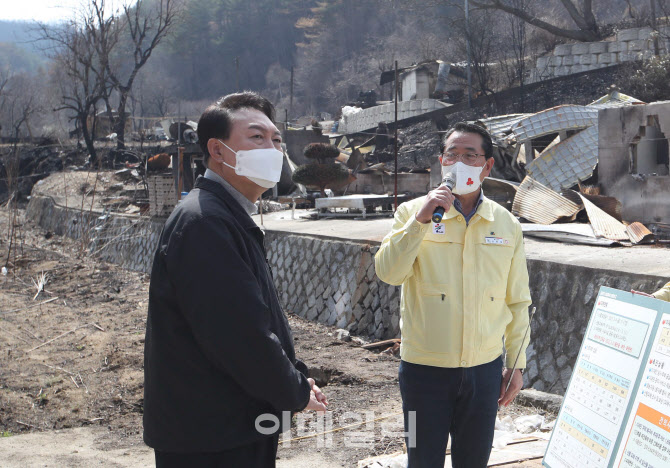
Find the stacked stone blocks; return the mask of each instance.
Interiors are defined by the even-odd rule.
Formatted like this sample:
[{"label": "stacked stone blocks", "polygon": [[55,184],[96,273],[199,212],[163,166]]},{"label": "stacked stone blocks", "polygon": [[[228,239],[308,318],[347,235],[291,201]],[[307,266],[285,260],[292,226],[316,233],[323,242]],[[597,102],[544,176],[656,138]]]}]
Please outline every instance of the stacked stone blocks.
[{"label": "stacked stone blocks", "polygon": [[310,320],[346,329],[353,333],[375,339],[383,339],[399,336],[399,300],[400,288],[383,283],[376,276],[374,269],[374,254],[379,247],[367,244],[323,239],[280,232],[269,231],[266,235],[266,245],[269,261],[275,273],[275,281],[282,306],[288,311]]},{"label": "stacked stone blocks", "polygon": [[59,235],[86,242],[85,248],[102,260],[118,264],[127,269],[146,273],[150,272],[154,254],[165,219],[154,219],[143,216],[128,216],[67,208],[56,204],[50,197],[32,196],[26,211],[26,217],[32,219],[45,229]]},{"label": "stacked stone blocks", "polygon": [[[356,242],[273,231],[267,231],[265,243],[280,301],[285,309],[309,320],[348,329],[351,333],[375,340],[398,337],[400,333],[400,287],[386,285],[375,275],[374,256],[379,247],[378,243]],[[527,370],[524,376],[526,386],[553,393],[563,393],[567,387],[599,288],[603,285],[623,290],[653,291],[659,289],[668,278],[590,268],[532,259],[527,261],[529,271],[531,295],[537,312],[531,328],[531,342],[527,354]],[[101,258],[129,269],[149,273],[164,220],[114,214],[88,213],[56,205],[51,198],[33,196],[28,206],[25,216],[55,234],[81,239],[84,232],[88,239],[88,249]]]},{"label": "stacked stone blocks", "polygon": [[[529,82],[533,82],[556,77],[593,70],[626,62],[651,58],[655,55],[654,33],[651,28],[635,28],[619,31],[614,41],[603,41],[587,43],[563,44],[556,46],[552,55],[538,58],[535,69],[530,71]],[[666,38],[670,37],[670,26],[659,27],[658,40],[659,54],[668,54],[670,46]]]},{"label": "stacked stone blocks", "polygon": [[[353,133],[377,127],[380,122],[393,122],[395,118],[395,103],[390,103],[361,110],[358,113],[346,116],[340,122],[340,126],[338,130],[341,133]],[[435,99],[420,99],[420,100],[398,101],[398,120],[410,118],[445,107],[445,104]]]},{"label": "stacked stone blocks", "polygon": [[555,263],[529,259],[528,263],[532,300],[537,309],[531,328],[531,343],[527,351],[527,367],[524,377],[524,384],[541,391],[553,393],[563,393],[567,387],[600,287],[606,286],[622,290],[632,290],[653,291],[659,289],[664,283],[664,278],[574,266],[566,263]]}]

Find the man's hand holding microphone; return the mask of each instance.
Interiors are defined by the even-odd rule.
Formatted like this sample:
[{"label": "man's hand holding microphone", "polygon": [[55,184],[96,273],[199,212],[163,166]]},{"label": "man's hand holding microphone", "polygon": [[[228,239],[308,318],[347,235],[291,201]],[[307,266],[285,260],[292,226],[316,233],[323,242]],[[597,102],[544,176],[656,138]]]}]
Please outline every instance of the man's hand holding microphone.
[{"label": "man's hand holding microphone", "polygon": [[456,177],[454,173],[449,173],[443,180],[440,186],[428,193],[422,207],[416,214],[416,218],[420,223],[425,224],[432,221],[436,223],[441,222],[444,213],[449,211],[455,199],[451,191],[456,184]]}]

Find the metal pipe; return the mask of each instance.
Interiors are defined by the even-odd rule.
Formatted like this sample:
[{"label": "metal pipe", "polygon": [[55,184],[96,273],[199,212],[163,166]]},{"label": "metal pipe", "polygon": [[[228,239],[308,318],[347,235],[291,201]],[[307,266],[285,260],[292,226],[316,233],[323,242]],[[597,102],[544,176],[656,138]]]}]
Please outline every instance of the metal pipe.
[{"label": "metal pipe", "polygon": [[396,59],[395,64],[395,81],[394,79],[395,87],[395,106],[394,129],[394,140],[395,138],[394,147],[394,180],[395,178],[394,187],[394,211],[397,211],[398,207],[398,202],[397,198],[398,192],[398,87],[399,89],[398,80],[398,62]]},{"label": "metal pipe", "polygon": [[[291,117],[293,117],[293,106],[294,84],[294,67],[292,64],[290,72],[290,97],[289,112]],[[288,117],[287,120],[288,122]]]},{"label": "metal pipe", "polygon": [[263,217],[263,194],[261,194],[259,198],[259,206],[260,214],[261,226],[264,226]]},{"label": "metal pipe", "polygon": [[235,57],[236,75],[236,91],[239,92],[240,92],[239,76],[239,56],[237,56]]},{"label": "metal pipe", "polygon": [[509,379],[505,389],[506,394],[510,386],[513,374],[516,368],[523,344],[527,336],[534,316],[536,311],[536,307],[533,307],[530,316],[528,325],[525,331],[524,336],[521,343],[521,347],[520,347],[514,362],[513,366],[509,375]]},{"label": "metal pipe", "polygon": [[469,18],[469,5],[468,0],[464,0],[465,8],[465,16],[466,38],[467,62],[467,74],[468,96],[468,107],[471,108],[472,106],[472,92],[471,69],[471,60],[470,41]]},{"label": "metal pipe", "polygon": [[178,146],[178,169],[177,173],[178,177],[178,193],[177,200],[181,200],[181,196],[183,189],[184,169],[183,171],[184,150],[184,146]]}]

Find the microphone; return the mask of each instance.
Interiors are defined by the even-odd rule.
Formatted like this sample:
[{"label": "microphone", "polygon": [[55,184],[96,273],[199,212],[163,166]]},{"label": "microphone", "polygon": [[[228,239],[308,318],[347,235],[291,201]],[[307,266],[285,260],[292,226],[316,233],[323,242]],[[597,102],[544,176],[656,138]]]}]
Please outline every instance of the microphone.
[{"label": "microphone", "polygon": [[[451,190],[452,190],[456,184],[456,174],[452,172],[447,175],[442,181],[441,186],[445,186]],[[443,207],[439,206],[435,210],[432,216],[432,221],[435,223],[441,223],[445,210]]]}]

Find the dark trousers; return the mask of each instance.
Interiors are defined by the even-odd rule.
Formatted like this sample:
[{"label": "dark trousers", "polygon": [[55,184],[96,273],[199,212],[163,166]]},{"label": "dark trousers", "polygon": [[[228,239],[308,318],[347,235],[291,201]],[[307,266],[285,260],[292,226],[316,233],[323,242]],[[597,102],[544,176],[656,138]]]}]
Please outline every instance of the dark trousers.
[{"label": "dark trousers", "polygon": [[182,453],[155,451],[156,468],[275,468],[278,440],[278,435],[265,438],[251,444],[220,452],[212,453]]},{"label": "dark trousers", "polygon": [[[453,468],[486,468],[491,451],[502,376],[502,359],[498,358],[492,362],[471,368],[444,368],[421,365],[401,361],[399,372],[399,382],[403,405],[408,456],[408,468],[443,468],[445,461],[445,454],[449,436],[452,436],[451,456]],[[415,439],[411,435],[411,411],[415,412]]]}]

